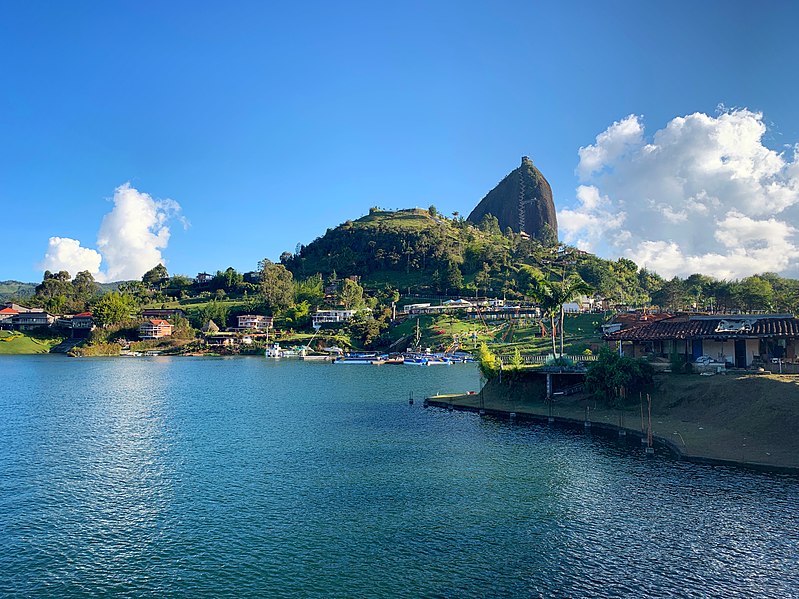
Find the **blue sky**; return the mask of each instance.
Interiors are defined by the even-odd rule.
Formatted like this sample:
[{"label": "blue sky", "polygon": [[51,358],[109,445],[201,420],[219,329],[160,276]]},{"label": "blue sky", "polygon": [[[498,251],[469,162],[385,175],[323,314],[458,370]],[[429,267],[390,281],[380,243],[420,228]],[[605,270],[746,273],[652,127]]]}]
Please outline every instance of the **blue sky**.
[{"label": "blue sky", "polygon": [[[0,192],[6,220],[0,242],[4,257],[0,279],[39,280],[49,237],[69,238],[95,250],[103,218],[112,210],[115,190],[124,184],[156,200],[171,199],[180,205],[186,228],[175,217],[158,225],[170,227],[168,244],[160,249],[170,272],[192,274],[231,267],[253,270],[258,260],[307,243],[344,220],[365,214],[373,204],[388,208],[436,205],[442,213],[467,212],[527,154],[551,182],[558,211],[585,208],[577,198],[579,148],[599,144],[595,137],[630,115],[638,115],[648,139],[677,117],[699,112],[716,118],[718,104],[762,113],[763,146],[780,153],[799,141],[797,57],[799,8],[792,2],[503,2],[304,3],[110,2],[5,3],[0,10]],[[621,247],[574,232],[590,248],[610,256]],[[619,182],[589,181],[600,193],[624,195]],[[120,214],[106,226],[126,224]],[[116,248],[118,262],[125,260],[125,251]],[[776,174],[791,186],[790,174]],[[644,240],[665,242],[653,233]]]}]

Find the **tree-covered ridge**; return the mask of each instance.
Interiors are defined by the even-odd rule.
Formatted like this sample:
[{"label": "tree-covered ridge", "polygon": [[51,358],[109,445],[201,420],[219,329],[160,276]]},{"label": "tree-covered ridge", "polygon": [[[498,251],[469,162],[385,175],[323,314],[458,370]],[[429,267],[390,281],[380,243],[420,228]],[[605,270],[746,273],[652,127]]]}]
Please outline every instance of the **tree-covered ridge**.
[{"label": "tree-covered ridge", "polygon": [[[533,302],[545,309],[549,298],[570,286],[583,291],[570,295],[570,302],[583,292],[606,300],[610,307],[659,308],[665,311],[765,311],[795,313],[799,308],[799,281],[764,272],[738,281],[717,280],[701,274],[667,280],[627,259],[607,260],[555,242],[554,238],[537,240],[499,228],[497,219],[488,213],[476,226],[456,213],[447,218],[431,208],[389,211],[374,208],[366,216],[331,229],[295,254],[284,252],[278,265],[264,259],[256,272],[241,273],[230,267],[201,282],[181,274],[169,274],[163,265],[156,265],[139,280],[100,287],[88,273],[46,272],[33,296],[17,296],[18,302],[60,314],[102,309],[105,293],[118,290],[130,313],[138,307],[181,303],[197,328],[211,319],[218,324],[231,323],[238,313],[255,312],[279,316],[291,328],[308,326],[311,313],[319,307],[350,306],[350,292],[331,302],[328,288],[351,291],[347,278],[354,277],[363,284],[363,302],[371,308],[392,303],[378,300],[384,292],[400,290],[404,293],[501,296]],[[579,279],[591,288],[580,288]]]},{"label": "tree-covered ridge", "polygon": [[556,242],[554,236],[539,241],[506,229],[500,232],[497,219],[488,213],[477,225],[466,221],[457,212],[447,219],[432,206],[428,209],[386,211],[373,208],[368,215],[331,229],[295,254],[284,253],[280,261],[299,278],[318,272],[326,277],[336,273],[341,276],[361,275],[367,284],[378,282],[414,292],[474,293],[530,299],[530,268],[545,278],[560,280],[575,273],[592,288],[594,294],[612,305],[636,308],[657,308],[670,311],[696,310],[707,311],[770,311],[795,312],[799,310],[799,281],[768,273],[734,281],[720,280],[701,274],[668,280],[628,259],[607,260]]}]

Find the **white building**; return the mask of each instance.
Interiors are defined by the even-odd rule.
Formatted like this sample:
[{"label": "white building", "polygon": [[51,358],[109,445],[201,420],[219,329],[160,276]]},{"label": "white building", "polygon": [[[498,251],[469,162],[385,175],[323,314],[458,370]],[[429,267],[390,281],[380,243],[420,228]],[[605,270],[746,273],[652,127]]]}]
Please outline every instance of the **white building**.
[{"label": "white building", "polygon": [[238,316],[238,328],[242,330],[267,330],[273,327],[273,318],[269,316],[257,315],[251,315],[242,315]]},{"label": "white building", "polygon": [[358,312],[355,310],[344,310],[334,309],[332,310],[317,310],[312,316],[312,322],[313,326],[319,326],[323,324],[334,324],[343,323],[348,321]]}]

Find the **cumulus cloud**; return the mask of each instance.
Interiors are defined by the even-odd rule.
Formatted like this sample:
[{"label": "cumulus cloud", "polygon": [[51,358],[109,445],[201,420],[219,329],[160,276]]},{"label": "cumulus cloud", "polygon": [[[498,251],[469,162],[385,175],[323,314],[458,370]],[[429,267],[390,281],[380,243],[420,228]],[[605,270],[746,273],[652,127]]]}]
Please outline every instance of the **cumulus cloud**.
[{"label": "cumulus cloud", "polygon": [[642,116],[630,115],[598,135],[594,144],[580,149],[576,172],[584,184],[577,188],[577,206],[559,211],[559,228],[565,241],[610,257],[626,256],[666,277],[700,272],[724,278],[737,278],[768,270],[795,275],[798,269],[797,231],[791,224],[799,215],[799,149],[796,145],[778,153],[762,144],[767,128],[760,113],[741,108],[714,116],[698,113],[675,118],[646,141]]},{"label": "cumulus cloud", "polygon": [[169,221],[177,217],[186,227],[186,222],[180,216],[180,205],[172,200],[156,200],[146,193],[140,192],[126,183],[115,190],[112,210],[102,219],[97,238],[97,250],[84,247],[77,240],[59,237],[50,237],[46,256],[40,265],[43,270],[66,270],[73,274],[87,269],[100,282],[139,279],[148,270],[159,263],[166,263],[161,252],[167,247],[170,237]]},{"label": "cumulus cloud", "polygon": [[88,271],[94,274],[99,272],[102,259],[100,253],[92,249],[82,247],[79,241],[74,239],[58,237],[50,237],[47,251],[41,265],[41,269],[56,272],[67,269],[73,276],[76,272]]}]

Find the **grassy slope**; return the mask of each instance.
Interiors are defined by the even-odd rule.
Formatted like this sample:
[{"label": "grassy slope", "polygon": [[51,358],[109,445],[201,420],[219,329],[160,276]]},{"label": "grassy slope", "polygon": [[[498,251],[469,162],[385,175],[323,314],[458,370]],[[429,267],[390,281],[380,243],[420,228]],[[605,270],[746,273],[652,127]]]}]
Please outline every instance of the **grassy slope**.
[{"label": "grassy slope", "polygon": [[32,283],[27,283],[11,280],[0,281],[0,301],[5,301],[10,298],[28,296],[33,294],[35,290],[36,284]]},{"label": "grassy slope", "polygon": [[49,352],[51,348],[61,342],[62,338],[44,339],[34,338],[18,332],[13,331],[0,331],[0,355],[39,354]]},{"label": "grassy slope", "polygon": [[[517,347],[521,353],[551,353],[551,339],[549,335],[549,323],[545,322],[546,334],[543,338],[540,324],[532,320],[524,323],[488,322],[488,331],[480,320],[459,320],[446,315],[438,316],[421,315],[420,319],[421,341],[422,346],[434,348],[451,343],[452,335],[462,335],[477,332],[477,343],[484,342],[496,353],[512,353]],[[565,353],[581,353],[591,345],[601,342],[601,331],[600,326],[605,320],[605,316],[601,314],[566,315],[566,336],[564,347]],[[394,341],[408,335],[415,336],[416,318],[412,317],[392,329],[391,336]],[[469,349],[475,345],[471,338],[464,348]]]}]

